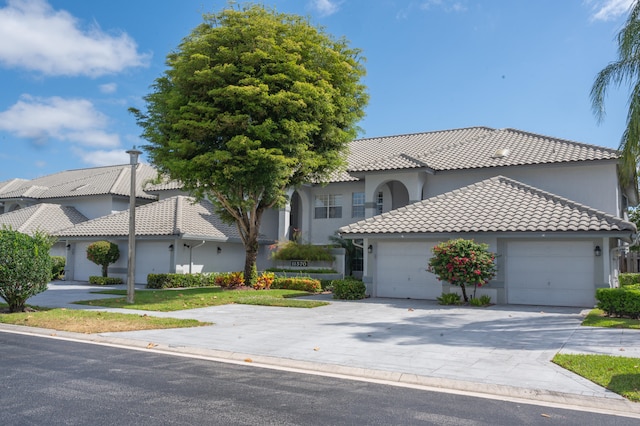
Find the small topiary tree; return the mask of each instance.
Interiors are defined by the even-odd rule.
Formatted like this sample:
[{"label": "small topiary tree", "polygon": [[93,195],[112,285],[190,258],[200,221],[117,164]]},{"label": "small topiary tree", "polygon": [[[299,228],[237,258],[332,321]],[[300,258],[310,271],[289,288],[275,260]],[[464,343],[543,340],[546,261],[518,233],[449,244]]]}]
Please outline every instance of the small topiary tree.
[{"label": "small topiary tree", "polygon": [[53,239],[44,233],[36,232],[33,237],[8,228],[3,228],[0,232],[0,296],[8,303],[10,312],[21,312],[25,310],[25,304],[27,299],[47,289],[47,285],[52,277],[52,261],[49,251],[53,244]]},{"label": "small topiary tree", "polygon": [[466,291],[466,285],[473,285],[475,295],[475,289],[489,282],[496,275],[495,254],[488,251],[488,245],[474,242],[473,240],[455,239],[438,244],[432,249],[434,256],[429,260],[428,271],[434,273],[438,279],[448,282],[452,285],[460,286],[465,302],[469,302]]},{"label": "small topiary tree", "polygon": [[114,263],[119,259],[120,255],[119,249],[117,245],[111,242],[105,241],[98,241],[91,244],[87,247],[87,259],[102,267],[102,277],[108,277],[108,266],[113,263]]}]

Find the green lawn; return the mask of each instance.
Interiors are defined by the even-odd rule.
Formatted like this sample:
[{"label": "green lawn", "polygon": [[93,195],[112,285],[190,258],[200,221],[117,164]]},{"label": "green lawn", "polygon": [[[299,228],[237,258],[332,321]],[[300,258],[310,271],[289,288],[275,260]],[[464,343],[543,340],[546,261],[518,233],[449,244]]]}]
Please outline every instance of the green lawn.
[{"label": "green lawn", "polygon": [[[307,295],[310,293],[294,290],[222,290],[216,287],[210,288],[173,289],[161,290],[149,290],[135,291],[135,304],[128,304],[125,297],[79,301],[74,303],[86,305],[166,312],[230,304],[242,304],[287,307],[300,307],[309,308],[327,305],[329,302],[310,300],[302,300],[290,299],[294,297]],[[126,290],[103,290],[95,293],[104,294],[109,294],[126,296]]]},{"label": "green lawn", "polygon": [[640,320],[627,318],[607,317],[601,309],[593,309],[586,317],[582,324],[584,326],[598,327],[615,328],[619,328],[640,329]]},{"label": "green lawn", "polygon": [[[605,355],[581,355],[558,354],[554,357],[553,362],[591,381],[625,397],[632,401],[640,402],[640,359]],[[602,310],[594,309],[585,317],[582,326],[614,328],[640,329],[640,320],[625,318],[607,317]]]},{"label": "green lawn", "polygon": [[625,397],[634,402],[640,402],[640,358],[634,358],[622,357],[603,355],[580,355],[558,354],[554,357],[553,362],[591,381]]},{"label": "green lawn", "polygon": [[[189,319],[161,318],[143,315],[65,309],[61,308],[52,309],[30,306],[33,311],[16,313],[0,313],[0,323],[44,328],[62,331],[85,333],[96,333],[155,329],[178,328],[202,326],[212,324]],[[6,308],[7,305],[0,304],[0,308]]]}]

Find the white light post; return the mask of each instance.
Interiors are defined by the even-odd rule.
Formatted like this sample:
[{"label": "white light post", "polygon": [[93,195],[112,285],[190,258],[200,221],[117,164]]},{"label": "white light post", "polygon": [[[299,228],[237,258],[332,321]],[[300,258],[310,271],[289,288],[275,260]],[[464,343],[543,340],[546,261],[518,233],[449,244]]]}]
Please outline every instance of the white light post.
[{"label": "white light post", "polygon": [[134,304],[135,284],[135,215],[136,193],[136,170],[138,162],[138,156],[143,152],[136,150],[134,145],[133,149],[126,151],[130,156],[131,174],[130,184],[129,227],[128,252],[128,269],[127,292],[127,303]]}]

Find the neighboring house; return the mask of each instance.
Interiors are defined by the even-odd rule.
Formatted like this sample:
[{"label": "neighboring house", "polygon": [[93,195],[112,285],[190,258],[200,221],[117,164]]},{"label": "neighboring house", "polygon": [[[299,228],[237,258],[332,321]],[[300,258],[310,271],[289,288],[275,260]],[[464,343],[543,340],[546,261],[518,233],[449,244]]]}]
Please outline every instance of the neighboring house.
[{"label": "neighboring house", "polygon": [[[265,212],[258,268],[270,265],[267,243],[299,237],[314,244],[327,244],[336,231],[362,248],[354,263],[372,296],[433,299],[448,289],[425,270],[432,246],[438,242],[459,236],[485,242],[498,254],[498,276],[482,291],[491,295],[494,302],[503,303],[585,306],[593,305],[595,288],[617,285],[617,255],[636,235],[636,226],[625,220],[627,207],[638,204],[637,186],[622,188],[618,181],[619,152],[615,150],[511,129],[470,128],[355,140],[350,145],[346,170],[334,174],[328,183],[306,185],[289,190],[290,201],[283,209]],[[243,270],[244,254],[236,228],[220,222],[209,202],[192,204],[176,182],[146,185],[146,193],[138,192],[136,282],[145,282],[147,273]],[[16,180],[0,183],[0,202],[6,211],[43,202],[73,207],[90,220],[53,233],[68,247],[72,278],[85,280],[100,268],[87,262],[83,253],[88,243],[103,238],[120,245],[122,259],[109,271],[126,277],[127,196],[127,165],[66,172],[31,181]],[[64,181],[93,172],[118,177],[103,185],[120,190],[97,194],[90,187]],[[65,187],[64,195],[56,195],[51,179]],[[145,182],[156,174],[149,166],[148,178],[138,177],[138,182]],[[0,216],[0,223],[5,223],[7,214]]]},{"label": "neighboring house", "polygon": [[[207,201],[196,202],[191,197],[181,196],[175,196],[139,207],[136,210],[136,258],[135,283],[146,283],[148,273],[192,273],[237,270],[242,270],[244,266],[244,250],[236,227],[222,222],[214,212],[212,204]],[[104,239],[117,243],[120,249],[125,255],[109,268],[110,276],[119,276],[126,280],[127,274],[127,256],[129,228],[129,212],[125,211],[88,221],[55,233],[59,239],[71,243],[73,248],[67,259],[71,273],[67,278],[86,282],[90,276],[97,273],[96,265],[86,260],[86,249],[90,243],[99,239]]]}]

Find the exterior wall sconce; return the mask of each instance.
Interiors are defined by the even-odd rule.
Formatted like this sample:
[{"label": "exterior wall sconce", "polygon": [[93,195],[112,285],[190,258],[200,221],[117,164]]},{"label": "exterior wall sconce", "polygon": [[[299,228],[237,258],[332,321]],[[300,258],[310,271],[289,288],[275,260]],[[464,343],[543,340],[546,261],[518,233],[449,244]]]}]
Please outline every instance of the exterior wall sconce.
[{"label": "exterior wall sconce", "polygon": [[71,250],[71,244],[66,244],[66,246],[65,246],[67,251]]},{"label": "exterior wall sconce", "polygon": [[373,251],[373,246],[370,244],[367,249],[367,250],[370,255]]},{"label": "exterior wall sconce", "polygon": [[222,252],[222,248],[218,246],[217,249],[217,254],[221,254]]},{"label": "exterior wall sconce", "polygon": [[602,251],[599,245],[597,245],[594,250],[594,253],[596,257],[600,257],[602,253]]},{"label": "exterior wall sconce", "polygon": [[185,248],[190,248],[191,246],[187,244],[183,244]]},{"label": "exterior wall sconce", "polygon": [[170,252],[171,250],[171,253],[174,249],[174,245],[172,244],[170,244],[168,248]]}]

